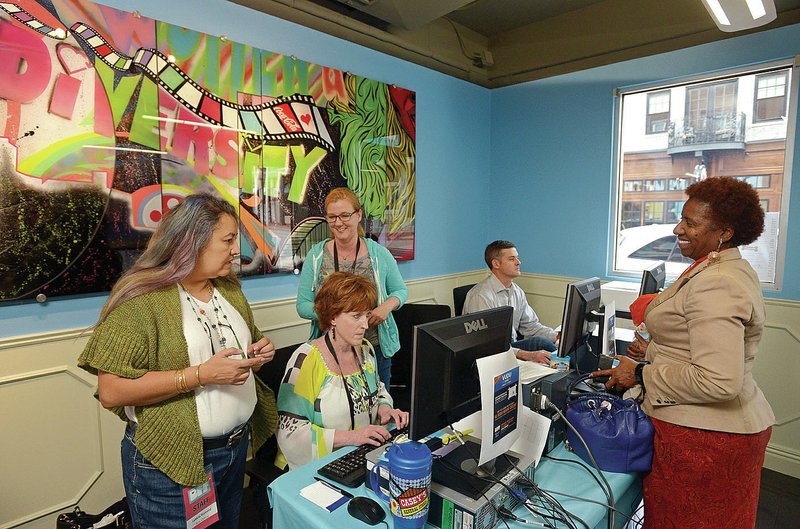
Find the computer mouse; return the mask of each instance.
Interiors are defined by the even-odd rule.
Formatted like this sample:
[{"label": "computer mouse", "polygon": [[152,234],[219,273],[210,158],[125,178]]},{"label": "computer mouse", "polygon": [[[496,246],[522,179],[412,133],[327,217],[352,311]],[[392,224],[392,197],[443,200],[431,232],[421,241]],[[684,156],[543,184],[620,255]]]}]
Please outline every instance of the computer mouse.
[{"label": "computer mouse", "polygon": [[348,511],[351,516],[369,525],[375,525],[383,521],[386,516],[385,512],[381,505],[376,501],[366,496],[358,496],[351,499],[348,504]]}]

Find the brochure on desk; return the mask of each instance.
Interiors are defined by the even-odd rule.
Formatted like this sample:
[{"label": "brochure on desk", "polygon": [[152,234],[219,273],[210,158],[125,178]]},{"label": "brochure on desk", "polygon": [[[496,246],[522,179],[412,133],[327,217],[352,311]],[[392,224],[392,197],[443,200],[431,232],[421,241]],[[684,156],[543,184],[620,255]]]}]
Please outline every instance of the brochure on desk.
[{"label": "brochure on desk", "polygon": [[519,435],[518,427],[520,410],[519,371],[515,355],[511,350],[507,352],[478,359],[477,366],[481,391],[481,429],[484,434],[481,439],[480,465],[507,452]]},{"label": "brochure on desk", "polygon": [[[550,424],[549,419],[522,406],[519,383],[519,371],[518,362],[512,350],[508,352],[477,360],[477,364],[481,388],[482,409],[492,411],[488,413],[478,412],[454,424],[454,428],[459,431],[473,430],[472,436],[481,440],[481,450],[479,461],[480,465],[510,450],[519,454],[532,457],[537,465],[543,452]],[[516,427],[512,432],[510,426],[512,419]]]}]

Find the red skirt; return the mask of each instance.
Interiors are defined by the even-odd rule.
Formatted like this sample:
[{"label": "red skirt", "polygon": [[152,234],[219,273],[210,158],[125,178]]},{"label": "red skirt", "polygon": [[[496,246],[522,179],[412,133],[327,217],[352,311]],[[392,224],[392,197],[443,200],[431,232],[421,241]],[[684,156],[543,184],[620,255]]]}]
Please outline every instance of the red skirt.
[{"label": "red skirt", "polygon": [[771,433],[771,427],[757,434],[737,434],[683,427],[651,418],[655,431],[652,470],[643,480],[644,514],[643,529],[754,529],[760,490],[760,478],[766,449]]}]

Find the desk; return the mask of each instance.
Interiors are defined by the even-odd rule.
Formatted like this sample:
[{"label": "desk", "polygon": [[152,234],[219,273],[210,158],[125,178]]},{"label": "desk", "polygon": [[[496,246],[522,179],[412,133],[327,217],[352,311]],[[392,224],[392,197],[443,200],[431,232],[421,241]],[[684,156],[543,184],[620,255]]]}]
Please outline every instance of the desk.
[{"label": "desk", "polygon": [[[371,527],[351,517],[344,506],[329,514],[298,495],[299,490],[312,483],[317,469],[342,453],[338,451],[281,476],[268,486],[268,494],[273,510],[274,527],[282,529],[348,528],[366,528]],[[606,498],[594,479],[590,477],[585,469],[573,463],[565,463],[543,458],[536,470],[535,481],[540,488],[555,492],[562,492],[583,498],[606,503]],[[636,474],[604,473],[612,489],[617,508],[629,515],[635,508],[640,490],[640,482]],[[606,525],[606,509],[601,505],[554,495],[565,509],[587,522],[588,526],[604,529]],[[550,455],[557,458],[582,461],[560,445]],[[355,496],[364,495],[377,499],[375,494],[363,486],[349,489]],[[514,511],[515,515],[528,520],[536,519],[521,506]],[[509,528],[528,528],[532,526],[516,522],[508,521]],[[626,520],[621,516],[617,516],[616,528],[622,527]],[[387,504],[380,502],[385,508],[390,529],[392,524]],[[501,523],[497,527],[506,527]],[[425,528],[432,527],[429,523]]]}]

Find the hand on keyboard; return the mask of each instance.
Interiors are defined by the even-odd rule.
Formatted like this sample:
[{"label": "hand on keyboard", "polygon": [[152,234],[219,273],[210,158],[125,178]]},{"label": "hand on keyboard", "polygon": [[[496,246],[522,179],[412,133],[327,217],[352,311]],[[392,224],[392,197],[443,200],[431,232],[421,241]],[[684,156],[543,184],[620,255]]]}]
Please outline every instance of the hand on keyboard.
[{"label": "hand on keyboard", "polygon": [[385,427],[378,425],[367,425],[356,430],[352,430],[345,432],[337,431],[336,437],[341,436],[342,442],[337,444],[338,446],[347,445],[367,445],[374,448],[381,445],[391,438],[389,431]]},{"label": "hand on keyboard", "polygon": [[[321,475],[349,487],[355,487],[360,485],[364,481],[366,472],[366,454],[373,450],[376,446],[369,444],[364,444],[351,451],[346,453],[323,466],[317,472]],[[391,441],[407,435],[408,431],[406,427],[392,430],[388,440]]]}]

